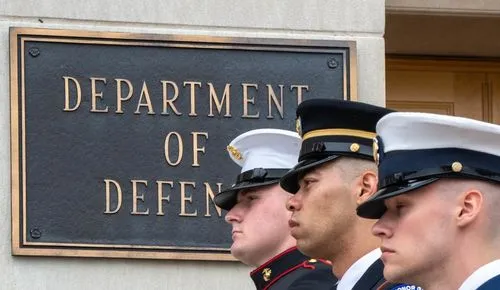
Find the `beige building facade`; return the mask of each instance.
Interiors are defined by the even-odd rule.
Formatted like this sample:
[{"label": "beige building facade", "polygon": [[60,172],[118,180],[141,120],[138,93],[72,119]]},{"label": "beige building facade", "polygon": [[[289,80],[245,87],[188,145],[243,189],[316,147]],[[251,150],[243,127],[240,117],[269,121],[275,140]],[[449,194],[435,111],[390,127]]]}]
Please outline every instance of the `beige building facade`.
[{"label": "beige building facade", "polygon": [[387,106],[400,110],[423,111],[463,116],[500,124],[500,118],[500,30],[500,3],[496,1],[386,1],[385,43],[386,47],[386,89]]},{"label": "beige building facade", "polygon": [[172,260],[13,256],[11,250],[11,179],[10,122],[9,27],[22,27],[172,35],[237,37],[303,40],[347,40],[356,42],[357,100],[404,110],[433,112],[465,116],[500,124],[500,7],[500,2],[493,0],[476,1],[344,0],[320,1],[313,0],[269,1],[249,1],[237,2],[224,0],[202,1],[145,1],[119,0],[110,1],[0,0],[0,267],[2,274],[0,289],[228,289],[254,289],[249,277],[249,268],[237,262],[227,261],[192,261]]}]

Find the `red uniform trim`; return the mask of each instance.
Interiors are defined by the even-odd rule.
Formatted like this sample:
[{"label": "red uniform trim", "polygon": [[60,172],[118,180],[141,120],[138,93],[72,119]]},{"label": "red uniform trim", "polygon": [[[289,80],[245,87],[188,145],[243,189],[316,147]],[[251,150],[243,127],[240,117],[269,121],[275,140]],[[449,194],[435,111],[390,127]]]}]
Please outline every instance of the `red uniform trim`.
[{"label": "red uniform trim", "polygon": [[317,267],[311,264],[307,261],[305,261],[285,271],[273,279],[263,290],[267,290],[270,287],[281,278],[288,274],[288,273],[292,272],[297,269],[303,267],[303,268],[307,268],[313,270]]},{"label": "red uniform trim", "polygon": [[[317,267],[307,260],[301,262],[294,266],[288,269],[276,276],[270,281],[267,284],[262,290],[267,290],[274,284],[282,278],[288,274],[300,268],[305,268],[313,270]],[[292,247],[288,249],[275,256],[262,265],[252,271],[250,274],[252,276],[257,273],[260,273],[265,268],[280,258],[292,252],[297,250],[297,247]],[[331,265],[330,261],[322,259],[316,259],[317,262],[329,265]]]},{"label": "red uniform trim", "polygon": [[267,290],[270,287],[277,281],[284,276],[293,271],[301,267],[305,262],[303,263],[301,263],[291,268],[290,268],[274,278],[273,280],[269,282],[267,286],[263,288],[263,290]]},{"label": "red uniform trim", "polygon": [[290,252],[291,252],[297,249],[297,247],[292,247],[288,249],[275,256],[262,265],[257,268],[250,273],[250,275],[252,275],[257,272],[259,272],[266,267],[271,263],[283,256]]}]

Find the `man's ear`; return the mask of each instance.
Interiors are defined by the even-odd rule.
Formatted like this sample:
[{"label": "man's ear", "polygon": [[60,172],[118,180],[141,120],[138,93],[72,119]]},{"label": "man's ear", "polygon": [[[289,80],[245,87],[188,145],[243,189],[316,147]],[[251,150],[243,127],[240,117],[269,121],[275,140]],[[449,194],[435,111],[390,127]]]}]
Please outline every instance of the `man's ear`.
[{"label": "man's ear", "polygon": [[456,215],[457,226],[464,227],[470,224],[476,220],[483,209],[484,198],[484,194],[480,190],[476,189],[472,189],[464,192],[457,198],[458,204]]},{"label": "man's ear", "polygon": [[377,192],[377,188],[378,178],[376,173],[370,170],[368,170],[364,172],[363,173],[358,180],[359,182],[357,189],[358,191],[356,196],[357,200],[356,200],[358,205],[364,202],[372,196]]}]

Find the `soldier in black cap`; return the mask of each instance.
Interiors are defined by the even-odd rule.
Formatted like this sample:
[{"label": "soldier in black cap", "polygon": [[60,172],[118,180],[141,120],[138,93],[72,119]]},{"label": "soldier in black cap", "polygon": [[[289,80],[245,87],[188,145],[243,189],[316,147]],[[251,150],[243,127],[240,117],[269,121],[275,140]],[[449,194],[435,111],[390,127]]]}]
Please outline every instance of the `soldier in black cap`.
[{"label": "soldier in black cap", "polygon": [[387,285],[383,277],[383,264],[380,258],[379,240],[370,234],[374,221],[356,216],[356,207],[374,194],[377,188],[377,169],[373,159],[373,139],[375,135],[375,125],[380,118],[391,111],[387,109],[363,103],[329,99],[313,99],[302,102],[297,109],[297,127],[302,137],[302,144],[298,164],[280,180],[280,185],[287,191],[294,194],[287,203],[287,208],[293,213],[289,223],[291,228],[292,236],[296,238],[299,250],[307,255],[324,258],[332,261],[333,273],[340,279],[336,289],[343,290],[397,289],[403,285]]},{"label": "soldier in black cap", "polygon": [[377,150],[376,159],[379,164],[379,192],[357,208],[358,216],[379,219],[373,228],[373,233],[382,239],[382,259],[385,265],[384,275],[389,281],[398,280],[421,285],[427,290],[448,289],[471,290],[476,289],[485,290],[500,289],[500,126],[466,118],[422,113],[392,113],[381,119],[377,125]]},{"label": "soldier in black cap", "polygon": [[226,221],[232,225],[232,239],[231,254],[244,263],[255,268],[251,273],[251,277],[257,289],[282,289],[299,290],[312,289],[325,290],[330,289],[335,285],[336,279],[332,274],[330,263],[324,260],[309,258],[298,251],[296,247],[296,241],[290,234],[288,223],[291,214],[285,209],[285,204],[290,195],[281,189],[278,184],[279,180],[296,162],[300,145],[300,138],[296,133],[284,130],[272,129],[260,129],[247,132],[234,139],[227,148],[233,161],[243,168],[234,185],[215,196],[215,203],[220,207],[228,211]]}]

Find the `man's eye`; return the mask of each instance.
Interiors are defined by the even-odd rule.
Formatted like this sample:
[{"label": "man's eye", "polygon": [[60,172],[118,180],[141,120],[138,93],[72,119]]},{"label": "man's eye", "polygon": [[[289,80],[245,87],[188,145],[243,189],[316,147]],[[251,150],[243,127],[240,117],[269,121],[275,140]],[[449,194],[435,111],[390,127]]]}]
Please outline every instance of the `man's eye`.
[{"label": "man's eye", "polygon": [[315,180],[313,179],[306,179],[305,182],[306,185],[309,185],[315,182]]},{"label": "man's eye", "polygon": [[310,179],[303,179],[300,185],[301,188],[306,188],[312,185],[315,181],[316,180]]},{"label": "man's eye", "polygon": [[247,196],[247,199],[251,201],[254,200],[258,199],[258,197],[254,195],[251,195]]},{"label": "man's eye", "polygon": [[395,207],[397,212],[400,213],[404,210],[406,209],[407,205],[403,203],[397,203]]}]

